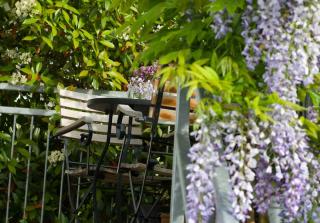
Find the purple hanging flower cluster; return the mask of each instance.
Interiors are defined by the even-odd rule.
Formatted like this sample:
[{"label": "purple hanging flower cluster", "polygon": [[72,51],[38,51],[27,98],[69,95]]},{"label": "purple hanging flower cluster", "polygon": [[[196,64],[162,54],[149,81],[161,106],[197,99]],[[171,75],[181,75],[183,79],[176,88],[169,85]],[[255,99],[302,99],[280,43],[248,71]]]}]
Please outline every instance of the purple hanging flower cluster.
[{"label": "purple hanging flower cluster", "polygon": [[311,121],[315,123],[317,123],[319,114],[318,113],[317,109],[313,106],[309,106],[307,109],[306,117]]},{"label": "purple hanging flower cluster", "polygon": [[[263,57],[266,72],[263,77],[270,91],[278,93],[281,98],[295,103],[298,102],[297,93],[297,86],[302,83],[306,85],[313,82],[313,76],[319,72],[318,61],[320,54],[320,40],[319,31],[320,18],[319,13],[320,1],[302,0],[272,0],[268,1],[260,0],[253,4],[253,0],[247,0],[247,8],[243,16],[243,24],[244,30],[242,34],[246,44],[243,54],[246,58],[248,68],[253,70]],[[271,150],[274,155],[272,159],[268,157],[261,158],[261,162],[258,166],[260,170],[264,167],[267,171],[259,172],[255,189],[257,201],[258,211],[265,212],[269,206],[271,195],[275,196],[283,204],[284,210],[282,214],[289,223],[297,218],[302,217],[312,208],[313,195],[318,193],[318,189],[314,185],[319,185],[318,171],[314,166],[319,166],[318,162],[309,151],[308,140],[306,134],[298,120],[298,114],[291,109],[278,105],[274,105],[271,115],[275,122],[270,128]],[[266,166],[273,166],[271,170]]]},{"label": "purple hanging flower cluster", "polygon": [[227,11],[225,10],[221,10],[223,11],[219,11],[212,14],[213,20],[213,22],[210,26],[215,34],[215,38],[218,39],[224,38],[227,33],[232,32],[231,23],[232,25],[232,16],[228,15]]},{"label": "purple hanging flower cluster", "polygon": [[[254,205],[260,213],[266,213],[273,199],[283,207],[282,215],[285,222],[292,222],[297,219],[302,219],[306,221],[308,213],[319,203],[320,181],[320,163],[310,150],[308,137],[300,122],[298,113],[292,109],[283,105],[274,104],[269,114],[275,122],[261,122],[251,113],[245,116],[237,112],[227,112],[220,118],[212,112],[207,116],[201,117],[201,128],[196,134],[198,143],[191,148],[189,154],[191,163],[188,167],[188,178],[190,182],[187,189],[187,198],[188,218],[190,222],[207,222],[214,209],[215,189],[212,184],[215,169],[222,162],[227,162],[233,198],[232,209],[235,217],[243,223]],[[275,92],[284,100],[294,103],[299,102],[297,95],[297,86],[306,85],[313,83],[314,75],[319,73],[320,43],[320,0],[247,0],[247,6],[242,16],[243,28],[242,34],[245,41],[245,47],[242,52],[246,60],[248,69],[254,70],[259,63],[264,63],[265,71],[263,78],[269,92]],[[217,39],[222,38],[230,31],[231,18],[227,16],[225,10],[212,14],[214,20],[212,27]],[[307,113],[308,118],[314,121],[318,118],[311,107]]]},{"label": "purple hanging flower cluster", "polygon": [[258,162],[257,158],[259,154],[260,148],[264,148],[271,142],[263,132],[267,124],[263,123],[257,124],[253,115],[248,118],[237,112],[226,112],[220,120],[212,111],[210,117],[201,117],[201,129],[196,132],[196,140],[199,142],[190,149],[189,156],[192,163],[187,166],[188,174],[187,178],[190,182],[187,188],[187,202],[188,218],[189,222],[202,222],[206,222],[212,214],[214,209],[215,191],[213,184],[215,173],[215,168],[223,162],[228,163],[228,169],[233,195],[232,210],[236,218],[243,222],[248,218],[249,213],[252,209],[252,203],[254,199],[254,183],[256,176],[256,170]]},{"label": "purple hanging flower cluster", "polygon": [[306,1],[290,0],[272,0],[268,1],[264,0],[258,0],[255,8],[252,0],[247,0],[247,8],[243,15],[243,30],[242,34],[246,44],[243,53],[247,61],[248,68],[253,70],[258,63],[263,55],[266,68],[266,72],[264,75],[264,79],[272,92],[277,92],[284,99],[297,102],[296,87],[299,83],[309,84],[313,82],[313,76],[319,72],[318,63],[318,59],[320,55],[320,17],[319,13],[320,6],[320,2],[311,0]]},{"label": "purple hanging flower cluster", "polygon": [[[187,178],[190,182],[187,188],[187,215],[189,223],[198,223],[200,218],[203,222],[208,222],[209,218],[213,213],[214,209],[215,195],[215,190],[213,182],[215,168],[220,165],[219,154],[222,150],[223,146],[221,136],[221,128],[214,122],[209,126],[205,125],[211,117],[204,116],[196,121],[201,124],[201,128],[193,134],[198,142],[191,147],[188,155],[191,161],[187,168],[188,173]],[[216,118],[216,114],[212,111],[211,112],[212,119]]]},{"label": "purple hanging flower cluster", "polygon": [[144,81],[150,80],[152,79],[154,74],[157,72],[158,68],[158,64],[156,63],[152,64],[154,65],[146,66],[142,66],[138,69],[133,72],[133,77],[137,77],[142,79]]}]

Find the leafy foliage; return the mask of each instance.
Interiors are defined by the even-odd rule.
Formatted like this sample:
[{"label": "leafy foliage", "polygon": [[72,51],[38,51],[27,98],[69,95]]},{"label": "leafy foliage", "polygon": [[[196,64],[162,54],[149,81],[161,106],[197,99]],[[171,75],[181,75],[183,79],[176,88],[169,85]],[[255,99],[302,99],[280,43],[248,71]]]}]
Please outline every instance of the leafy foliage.
[{"label": "leafy foliage", "polygon": [[[116,36],[113,30],[126,20],[125,14],[121,14],[115,10],[114,5],[107,1],[56,1],[45,0],[37,2],[34,9],[35,13],[25,18],[17,17],[13,1],[3,3],[1,8],[5,19],[2,23],[1,32],[0,52],[4,56],[6,49],[17,49],[21,52],[31,52],[32,56],[32,63],[23,67],[22,72],[28,76],[28,84],[36,84],[43,83],[47,86],[52,87],[60,83],[65,86],[73,85],[75,86],[114,89],[121,89],[123,84],[127,84],[126,77],[131,67],[132,61],[136,52],[136,42],[128,36]],[[1,69],[2,75],[10,76],[10,72],[14,71],[16,62],[5,57],[1,57],[2,63],[7,65]]]}]

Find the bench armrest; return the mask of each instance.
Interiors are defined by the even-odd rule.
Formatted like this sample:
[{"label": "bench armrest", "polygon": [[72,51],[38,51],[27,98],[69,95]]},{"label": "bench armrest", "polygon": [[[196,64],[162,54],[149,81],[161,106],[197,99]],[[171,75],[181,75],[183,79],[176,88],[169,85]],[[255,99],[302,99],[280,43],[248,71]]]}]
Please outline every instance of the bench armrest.
[{"label": "bench armrest", "polygon": [[[80,127],[87,124],[88,126],[91,126],[92,120],[90,117],[82,117],[71,124],[69,125],[58,129],[53,136],[53,137],[57,137],[72,131],[79,128]],[[92,127],[88,127],[90,128]]]},{"label": "bench armrest", "polygon": [[142,112],[138,111],[137,111],[133,109],[129,106],[127,105],[123,105],[121,104],[117,106],[117,110],[115,111],[119,114],[122,113],[124,115],[135,118],[142,118],[143,116]]}]

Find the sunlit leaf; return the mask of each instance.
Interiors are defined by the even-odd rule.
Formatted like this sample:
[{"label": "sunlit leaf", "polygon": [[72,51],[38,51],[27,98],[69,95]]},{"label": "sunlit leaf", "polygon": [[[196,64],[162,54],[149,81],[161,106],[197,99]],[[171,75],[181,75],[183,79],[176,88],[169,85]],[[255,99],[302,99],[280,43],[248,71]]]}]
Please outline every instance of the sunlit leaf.
[{"label": "sunlit leaf", "polygon": [[88,76],[89,71],[87,70],[82,70],[79,75],[80,77],[84,77]]},{"label": "sunlit leaf", "polygon": [[21,40],[27,41],[31,41],[37,39],[37,37],[35,36],[27,36],[25,37]]},{"label": "sunlit leaf", "polygon": [[41,36],[42,40],[52,49],[53,49],[53,45],[51,40],[48,38],[44,36]]},{"label": "sunlit leaf", "polygon": [[99,42],[103,45],[109,48],[115,48],[114,44],[112,42],[105,40],[100,40]]}]

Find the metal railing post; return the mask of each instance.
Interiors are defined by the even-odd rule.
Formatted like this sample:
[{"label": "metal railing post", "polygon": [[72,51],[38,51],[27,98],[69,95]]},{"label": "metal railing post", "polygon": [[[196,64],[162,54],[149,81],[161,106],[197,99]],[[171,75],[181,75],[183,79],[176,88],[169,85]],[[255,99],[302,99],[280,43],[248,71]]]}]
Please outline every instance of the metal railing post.
[{"label": "metal railing post", "polygon": [[175,129],[174,140],[173,170],[172,183],[171,194],[170,217],[170,222],[175,223],[185,223],[186,199],[186,167],[188,160],[187,153],[190,147],[191,147],[189,137],[189,115],[190,109],[189,102],[186,98],[188,89],[184,88],[182,89],[179,87],[177,94],[177,101]]},{"label": "metal railing post", "polygon": [[[58,215],[58,219],[60,219],[61,215],[62,203],[63,189],[64,177],[65,161],[62,162],[61,173],[60,189],[59,202]],[[64,144],[64,149],[65,151],[66,144]]]},{"label": "metal railing post", "polygon": [[50,136],[50,130],[49,125],[48,123],[47,140],[46,145],[45,162],[44,172],[43,183],[43,190],[42,197],[41,210],[41,214],[40,223],[43,223],[44,213],[45,201],[46,185],[47,172],[48,154],[49,150]]},{"label": "metal railing post", "polygon": [[[26,210],[28,195],[29,182],[30,168],[30,163],[31,157],[32,147],[33,146],[29,145],[29,152],[28,150],[29,155],[27,163],[27,173],[25,187],[25,195],[24,199],[23,214],[23,218],[27,217],[26,216]],[[33,133],[34,121],[34,116],[31,116],[30,129],[29,139],[32,140]]]},{"label": "metal railing post", "polygon": [[[10,171],[9,173],[8,185],[7,194],[7,198],[6,211],[6,215],[5,222],[8,223],[9,219],[9,213],[10,203],[11,187],[12,175]],[[11,151],[10,158],[12,161],[13,157],[14,149],[14,144],[16,132],[16,125],[17,115],[14,115],[13,126],[13,131],[11,141]]]}]

